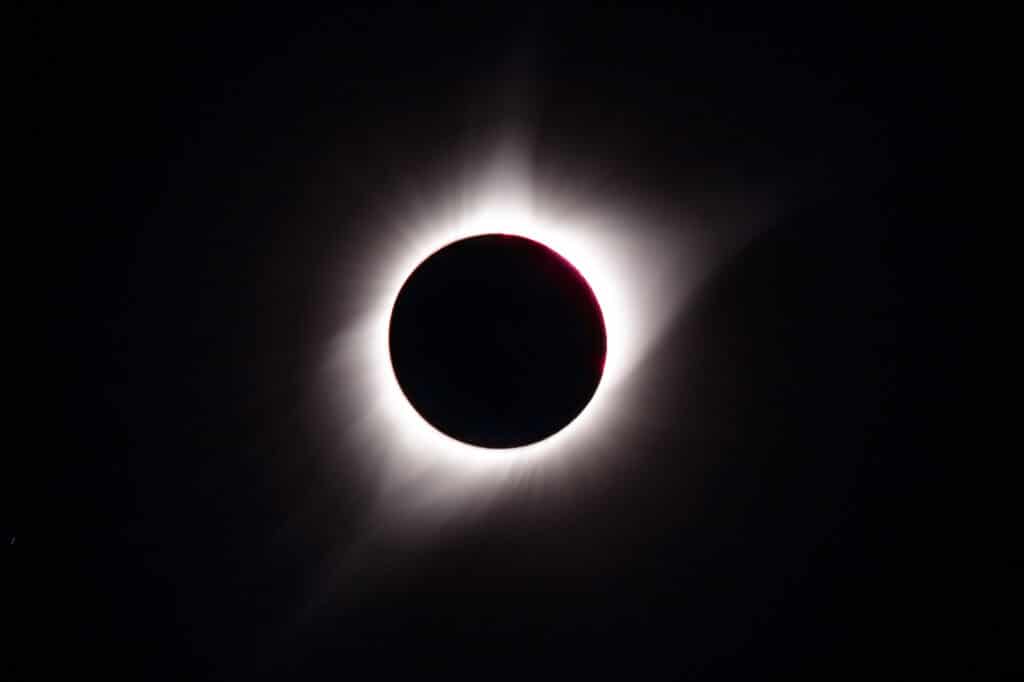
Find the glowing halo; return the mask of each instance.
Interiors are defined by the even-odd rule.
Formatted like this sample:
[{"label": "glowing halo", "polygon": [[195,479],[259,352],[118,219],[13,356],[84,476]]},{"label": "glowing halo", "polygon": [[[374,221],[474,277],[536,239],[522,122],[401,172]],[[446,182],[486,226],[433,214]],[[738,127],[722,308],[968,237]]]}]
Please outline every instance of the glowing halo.
[{"label": "glowing halo", "polygon": [[[385,395],[385,409],[393,419],[403,448],[430,450],[445,463],[482,470],[504,469],[514,462],[527,462],[549,454],[572,442],[573,432],[581,428],[598,412],[610,385],[622,376],[628,344],[629,319],[623,312],[622,298],[614,284],[614,275],[594,250],[588,248],[568,230],[559,230],[533,213],[516,206],[491,206],[469,215],[446,231],[435,232],[437,239],[423,239],[406,252],[408,257],[391,271],[385,299],[382,303],[369,350],[376,375],[375,383],[380,393]],[[493,233],[507,234],[532,239],[552,249],[575,267],[589,284],[601,306],[605,321],[608,347],[601,383],[587,407],[563,429],[544,440],[522,447],[496,450],[469,445],[446,436],[427,423],[414,409],[400,389],[388,353],[387,336],[392,308],[399,291],[411,272],[431,255],[447,245],[467,237]]]},{"label": "glowing halo", "polygon": [[[675,215],[668,224],[592,201],[584,211],[570,197],[532,193],[521,175],[502,167],[496,180],[442,196],[443,203],[429,208],[418,206],[382,217],[374,245],[364,250],[370,257],[345,273],[344,299],[359,308],[344,318],[330,344],[327,372],[334,424],[347,449],[358,453],[359,466],[376,479],[381,512],[419,518],[420,511],[494,491],[509,480],[537,479],[579,464],[583,454],[591,463],[621,451],[627,433],[639,434],[640,422],[652,423],[659,408],[635,373],[647,352],[708,268],[699,230],[686,215]],[[558,253],[576,268],[591,287],[604,315],[607,343],[604,372],[595,394],[580,414],[563,429],[541,441],[517,448],[487,449],[460,442],[433,428],[410,404],[395,378],[389,351],[388,334],[392,307],[406,279],[420,263],[448,244],[474,235],[501,233],[533,239]]]}]

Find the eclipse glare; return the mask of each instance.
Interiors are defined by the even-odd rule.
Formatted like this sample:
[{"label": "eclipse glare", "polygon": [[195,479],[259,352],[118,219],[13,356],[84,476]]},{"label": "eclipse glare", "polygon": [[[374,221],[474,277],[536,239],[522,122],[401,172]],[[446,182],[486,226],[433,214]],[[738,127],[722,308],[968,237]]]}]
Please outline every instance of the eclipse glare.
[{"label": "eclipse glare", "polygon": [[603,371],[606,349],[606,333],[601,309],[593,291],[574,266],[550,248],[530,239],[506,234],[487,234],[455,241],[436,252],[419,265],[403,284],[392,310],[389,331],[391,362],[399,385],[412,406],[432,427],[462,442],[486,448],[514,448],[540,441],[563,429],[581,413],[596,392]]}]

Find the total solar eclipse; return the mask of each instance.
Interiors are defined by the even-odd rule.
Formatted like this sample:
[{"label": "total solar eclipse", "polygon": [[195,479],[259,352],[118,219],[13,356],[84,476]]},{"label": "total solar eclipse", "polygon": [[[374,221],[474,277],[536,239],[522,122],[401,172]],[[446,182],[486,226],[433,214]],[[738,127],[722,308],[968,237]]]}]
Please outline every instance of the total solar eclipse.
[{"label": "total solar eclipse", "polygon": [[389,329],[389,348],[395,376],[410,405],[434,428],[459,441],[486,448],[514,448],[540,441],[561,430],[580,414],[594,395],[602,376],[607,343],[604,321],[599,304],[589,285],[572,264],[547,246],[521,236],[486,234],[456,241],[438,250],[416,268],[401,287],[392,310]]}]

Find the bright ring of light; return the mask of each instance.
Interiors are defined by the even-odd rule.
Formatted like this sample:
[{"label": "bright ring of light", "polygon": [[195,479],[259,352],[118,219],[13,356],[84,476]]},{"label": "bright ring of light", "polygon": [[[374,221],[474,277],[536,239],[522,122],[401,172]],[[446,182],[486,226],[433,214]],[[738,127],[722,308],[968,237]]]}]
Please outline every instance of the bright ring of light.
[{"label": "bright ring of light", "polygon": [[[382,225],[382,237],[366,272],[352,280],[360,290],[350,294],[364,311],[346,322],[333,341],[328,370],[340,415],[341,437],[360,454],[359,460],[378,480],[387,510],[460,499],[460,494],[488,489],[480,484],[563,469],[580,455],[599,457],[613,449],[618,435],[638,418],[636,409],[629,409],[636,382],[629,381],[648,348],[677,309],[688,273],[680,264],[679,236],[660,231],[636,215],[629,220],[615,217],[611,210],[581,212],[573,202],[565,209],[556,200],[545,206],[535,194],[524,189],[527,183],[506,173],[499,181],[477,191],[457,193],[440,209],[396,216]],[[601,307],[605,324],[607,348],[604,371],[598,389],[582,412],[563,429],[543,440],[522,447],[505,449],[482,448],[451,439],[426,422],[407,400],[396,379],[389,354],[388,333],[392,309],[403,284],[414,269],[436,251],[457,240],[490,232],[521,236],[542,243],[569,261],[588,282]]]},{"label": "bright ring of light", "polygon": [[[511,206],[492,206],[471,215],[441,234],[439,240],[424,240],[408,253],[401,266],[394,269],[387,305],[382,307],[374,347],[379,356],[374,363],[380,373],[378,386],[387,396],[388,411],[392,413],[399,437],[409,446],[432,450],[452,462],[475,468],[491,468],[534,459],[552,452],[572,441],[573,433],[585,428],[605,397],[606,386],[615,382],[617,372],[623,369],[623,351],[628,348],[627,325],[623,320],[622,303],[615,295],[614,277],[600,257],[570,230],[562,230],[533,214]],[[432,254],[451,243],[467,237],[490,233],[500,233],[524,237],[543,243],[574,265],[591,287],[601,306],[605,321],[608,348],[602,381],[587,407],[566,427],[547,439],[522,447],[497,450],[473,446],[451,438],[434,429],[416,412],[401,391],[387,353],[387,334],[391,311],[401,286],[412,271]]]}]

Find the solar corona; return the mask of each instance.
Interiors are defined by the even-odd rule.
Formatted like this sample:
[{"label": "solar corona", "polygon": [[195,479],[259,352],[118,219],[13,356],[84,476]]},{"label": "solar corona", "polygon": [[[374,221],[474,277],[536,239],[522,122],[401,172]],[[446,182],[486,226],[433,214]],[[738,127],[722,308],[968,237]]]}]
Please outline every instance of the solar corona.
[{"label": "solar corona", "polygon": [[563,476],[615,465],[618,443],[645,429],[662,407],[649,394],[647,357],[706,267],[700,244],[677,231],[669,232],[659,217],[552,185],[543,189],[519,163],[500,161],[477,168],[476,179],[439,188],[426,201],[396,203],[372,219],[379,229],[373,239],[360,244],[356,267],[338,268],[342,307],[324,364],[325,424],[359,455],[337,465],[375,482],[377,504],[370,516],[411,528],[524,485],[551,490]]}]

